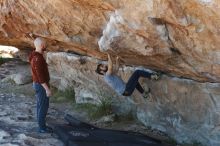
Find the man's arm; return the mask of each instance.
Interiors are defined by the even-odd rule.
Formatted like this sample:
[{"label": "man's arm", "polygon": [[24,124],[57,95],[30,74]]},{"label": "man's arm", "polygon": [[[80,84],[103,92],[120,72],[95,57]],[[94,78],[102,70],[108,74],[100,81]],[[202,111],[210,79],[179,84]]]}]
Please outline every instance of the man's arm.
[{"label": "man's arm", "polygon": [[120,64],[119,60],[119,56],[117,56],[116,59],[115,72],[117,74],[119,70]]},{"label": "man's arm", "polygon": [[53,94],[52,93],[50,89],[46,83],[41,83],[41,84],[46,91],[47,96],[49,97]]},{"label": "man's arm", "polygon": [[108,55],[108,69],[107,74],[111,75],[113,72],[113,65],[112,60],[110,54],[106,54]]}]

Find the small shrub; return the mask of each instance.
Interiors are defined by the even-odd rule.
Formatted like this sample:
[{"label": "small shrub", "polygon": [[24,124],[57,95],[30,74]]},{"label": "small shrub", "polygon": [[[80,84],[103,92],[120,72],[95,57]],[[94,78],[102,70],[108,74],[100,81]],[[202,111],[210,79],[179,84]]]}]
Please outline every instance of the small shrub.
[{"label": "small shrub", "polygon": [[193,146],[201,146],[203,145],[199,142],[195,141],[193,142]]},{"label": "small shrub", "polygon": [[104,96],[106,97],[101,97],[100,99],[100,103],[96,105],[96,104],[87,103],[79,104],[75,104],[74,107],[75,110],[82,111],[86,112],[91,119],[97,119],[103,116],[106,116],[112,114],[112,101],[110,97]]},{"label": "small shrub", "polygon": [[91,116],[95,118],[98,117],[106,116],[111,114],[113,113],[112,106],[112,101],[111,97],[104,97],[100,99],[100,104],[98,105],[97,106],[96,112],[92,115]]},{"label": "small shrub", "polygon": [[203,146],[201,143],[195,140],[196,141],[194,141],[190,144],[186,143],[181,145],[182,146]]},{"label": "small shrub", "polygon": [[169,140],[165,140],[166,143],[173,145],[177,145],[177,141],[175,139],[171,138],[167,139]]},{"label": "small shrub", "polygon": [[75,93],[74,88],[70,88],[72,87],[65,89],[67,90],[61,91],[54,88],[53,91],[54,89],[54,95],[51,97],[53,98],[55,102],[63,102],[70,101],[74,103],[75,101]]},{"label": "small shrub", "polygon": [[5,59],[0,56],[0,65],[4,63],[5,63]]},{"label": "small shrub", "polygon": [[0,57],[0,65],[1,65],[13,59],[14,58],[5,58],[1,56]]},{"label": "small shrub", "polygon": [[84,112],[88,113],[89,117],[90,117],[95,113],[97,109],[97,105],[89,103],[83,103],[81,104],[74,104],[74,110],[80,111],[84,111]]}]

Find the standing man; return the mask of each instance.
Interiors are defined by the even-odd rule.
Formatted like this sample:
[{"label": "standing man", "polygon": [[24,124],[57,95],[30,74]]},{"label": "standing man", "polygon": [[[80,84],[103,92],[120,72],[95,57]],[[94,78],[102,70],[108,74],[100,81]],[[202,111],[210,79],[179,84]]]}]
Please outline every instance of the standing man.
[{"label": "standing man", "polygon": [[52,129],[51,128],[46,126],[46,116],[48,111],[49,105],[49,98],[51,95],[52,94],[50,89],[49,82],[50,78],[46,61],[43,56],[44,51],[46,51],[46,41],[42,38],[39,37],[34,40],[35,51],[32,52],[29,57],[29,61],[31,65],[32,76],[33,82],[33,87],[36,93],[37,101],[37,120],[39,127],[38,132],[41,133],[51,133],[52,131]]}]

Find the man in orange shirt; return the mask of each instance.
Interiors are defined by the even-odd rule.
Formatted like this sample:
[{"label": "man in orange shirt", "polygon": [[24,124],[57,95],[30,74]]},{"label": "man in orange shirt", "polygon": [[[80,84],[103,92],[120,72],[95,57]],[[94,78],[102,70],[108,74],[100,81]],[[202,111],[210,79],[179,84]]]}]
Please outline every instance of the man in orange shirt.
[{"label": "man in orange shirt", "polygon": [[42,38],[39,37],[34,40],[35,51],[32,52],[29,57],[29,61],[31,65],[32,76],[33,82],[33,87],[36,93],[37,101],[37,120],[39,127],[39,132],[42,133],[48,133],[52,132],[52,129],[47,126],[46,125],[46,116],[48,111],[49,105],[49,98],[51,95],[52,94],[49,86],[49,82],[50,78],[48,68],[46,61],[43,56],[44,51],[46,51],[46,41]]}]

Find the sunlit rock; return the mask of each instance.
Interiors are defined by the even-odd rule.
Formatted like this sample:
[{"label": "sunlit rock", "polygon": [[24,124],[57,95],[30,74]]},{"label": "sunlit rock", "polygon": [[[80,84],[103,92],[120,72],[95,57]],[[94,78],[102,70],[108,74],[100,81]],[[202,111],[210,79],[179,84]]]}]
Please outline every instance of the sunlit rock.
[{"label": "sunlit rock", "polygon": [[4,0],[0,2],[0,44],[15,46],[21,49],[28,49],[33,48],[33,39],[38,36],[44,37],[48,43],[48,49],[54,51],[67,51],[83,55],[86,55],[101,59],[106,59],[105,50],[114,55],[118,55],[124,60],[124,64],[131,65],[136,65],[158,70],[180,77],[184,77],[203,82],[220,82],[219,48],[220,42],[219,38],[220,14],[219,0],[128,0],[97,0],[93,1],[89,0],[69,0],[65,1],[57,0],[34,0],[30,1],[26,0],[21,1],[9,0]]}]

